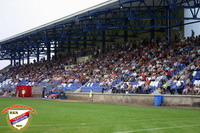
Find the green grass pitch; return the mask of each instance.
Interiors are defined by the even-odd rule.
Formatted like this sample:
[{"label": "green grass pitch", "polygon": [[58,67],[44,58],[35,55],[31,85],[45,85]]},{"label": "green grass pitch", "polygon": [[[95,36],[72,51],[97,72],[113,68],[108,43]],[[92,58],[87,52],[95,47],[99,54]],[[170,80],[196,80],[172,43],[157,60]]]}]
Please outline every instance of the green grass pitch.
[{"label": "green grass pitch", "polygon": [[[117,105],[105,104],[70,102],[62,102],[51,100],[29,99],[5,98],[0,98],[0,111],[1,111],[8,107],[21,104],[30,107],[39,112],[36,114],[31,114],[32,119],[30,123],[28,128],[23,131],[23,133],[136,133],[134,132],[143,133],[200,133],[200,110],[194,109],[180,109],[157,107],[145,107],[137,106]],[[17,132],[12,129],[9,126],[6,119],[6,114],[0,114],[0,133]]]}]

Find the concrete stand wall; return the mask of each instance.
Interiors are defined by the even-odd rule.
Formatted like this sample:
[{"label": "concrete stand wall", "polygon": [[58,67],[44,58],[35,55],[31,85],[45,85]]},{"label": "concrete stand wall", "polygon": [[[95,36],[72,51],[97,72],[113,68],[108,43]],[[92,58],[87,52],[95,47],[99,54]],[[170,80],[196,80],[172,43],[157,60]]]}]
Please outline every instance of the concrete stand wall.
[{"label": "concrete stand wall", "polygon": [[[93,102],[102,103],[121,104],[139,105],[143,105],[150,106],[154,105],[154,95],[136,94],[130,94],[132,95],[126,94],[93,94]],[[189,96],[169,95],[164,95],[164,106],[189,106],[200,107],[200,96]],[[88,94],[76,93],[68,93],[67,96],[69,100],[74,100],[89,101],[89,96]]]}]

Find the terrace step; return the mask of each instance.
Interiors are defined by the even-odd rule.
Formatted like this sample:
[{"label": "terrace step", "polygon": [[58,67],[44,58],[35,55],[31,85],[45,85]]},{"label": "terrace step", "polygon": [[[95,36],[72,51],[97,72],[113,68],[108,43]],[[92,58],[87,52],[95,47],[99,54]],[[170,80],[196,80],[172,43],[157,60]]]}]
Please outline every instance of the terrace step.
[{"label": "terrace step", "polygon": [[73,92],[75,93],[79,93],[81,91],[81,87],[83,86],[80,87]]},{"label": "terrace step", "polygon": [[112,90],[110,88],[110,90],[103,92],[106,94],[112,94]]}]

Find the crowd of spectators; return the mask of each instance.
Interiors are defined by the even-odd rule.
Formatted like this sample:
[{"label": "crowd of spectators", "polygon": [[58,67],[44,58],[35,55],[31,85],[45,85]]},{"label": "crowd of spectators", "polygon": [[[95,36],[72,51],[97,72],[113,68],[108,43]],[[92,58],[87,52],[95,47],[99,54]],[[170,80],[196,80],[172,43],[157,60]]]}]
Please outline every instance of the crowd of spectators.
[{"label": "crowd of spectators", "polygon": [[67,98],[64,92],[62,91],[64,90],[59,90],[51,89],[50,91],[49,89],[49,93],[48,91],[43,98],[48,99],[55,99],[59,98],[62,99],[66,99]]},{"label": "crowd of spectators", "polygon": [[2,90],[3,97],[15,97],[16,96],[15,89],[2,89],[1,92]]},{"label": "crowd of spectators", "polygon": [[167,84],[165,81],[161,87],[161,91],[162,93],[166,93],[167,90],[168,92],[169,90],[170,94],[175,94],[176,92],[181,95],[188,95],[186,94],[199,95],[200,93],[200,84],[198,83],[200,80],[200,73],[199,75],[200,70],[199,65],[200,67],[200,46],[199,41],[200,43],[200,38],[198,37],[194,38],[189,38],[183,42],[182,43],[186,45],[185,49],[181,49],[178,51],[183,52],[183,54],[182,58],[188,58],[189,56],[190,61],[190,65],[184,69],[184,71],[178,73],[173,76],[171,80],[171,83]]},{"label": "crowd of spectators", "polygon": [[[176,88],[177,92],[180,94],[188,94],[189,91],[192,94],[200,94],[199,86],[192,86],[193,82],[191,77],[193,71],[199,71],[200,59],[199,60],[200,50],[200,37],[193,38],[181,39],[178,34],[177,40],[173,43],[167,43],[167,41],[158,39],[156,42],[152,42],[147,39],[144,39],[137,41],[122,43],[116,43],[111,45],[107,45],[106,49],[103,53],[99,47],[89,48],[76,50],[73,56],[60,56],[58,60],[54,59],[50,61],[43,60],[33,64],[16,66],[10,69],[7,75],[2,74],[3,79],[10,77],[13,83],[17,83],[22,81],[35,82],[36,86],[44,80],[49,83],[53,83],[58,80],[60,84],[65,83],[82,83],[83,86],[86,82],[93,83],[98,83],[105,88],[113,89],[112,93],[143,93],[148,94],[152,92],[152,88],[151,83],[155,82],[160,83],[155,87],[160,87],[162,93],[166,93],[167,89],[171,94],[175,94],[175,87],[172,85],[166,85],[166,81],[172,78],[173,80],[173,84],[177,84],[178,81],[187,81],[183,84],[188,87],[185,87],[180,91]],[[94,58],[85,62],[75,63],[78,56],[87,55],[92,54]],[[180,70],[186,69],[190,64],[189,70],[179,74]],[[65,69],[65,65],[72,65],[66,69]]]}]

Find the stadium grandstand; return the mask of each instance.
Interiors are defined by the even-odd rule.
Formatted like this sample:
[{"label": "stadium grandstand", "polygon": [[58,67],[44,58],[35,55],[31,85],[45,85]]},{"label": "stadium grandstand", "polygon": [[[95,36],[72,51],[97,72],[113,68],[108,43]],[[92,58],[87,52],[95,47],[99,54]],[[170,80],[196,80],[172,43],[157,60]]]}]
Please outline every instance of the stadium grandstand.
[{"label": "stadium grandstand", "polygon": [[[60,92],[62,90],[66,92],[83,93],[92,91],[100,93],[112,94],[113,93],[136,94],[152,94],[156,93],[176,95],[200,95],[200,36],[192,33],[191,37],[184,38],[184,26],[199,22],[199,12],[200,4],[198,0],[112,0],[90,8],[81,11],[60,19],[22,33],[0,41],[0,60],[11,60],[11,65],[0,72],[0,88],[5,95],[13,95],[17,86],[21,85],[28,86],[33,86],[33,93],[41,94],[44,85],[48,91]],[[192,17],[184,17],[184,9],[190,9]],[[36,57],[33,63],[30,63],[30,57]],[[197,21],[185,23],[184,20],[195,20]],[[43,56],[48,58],[41,58]]]}]

